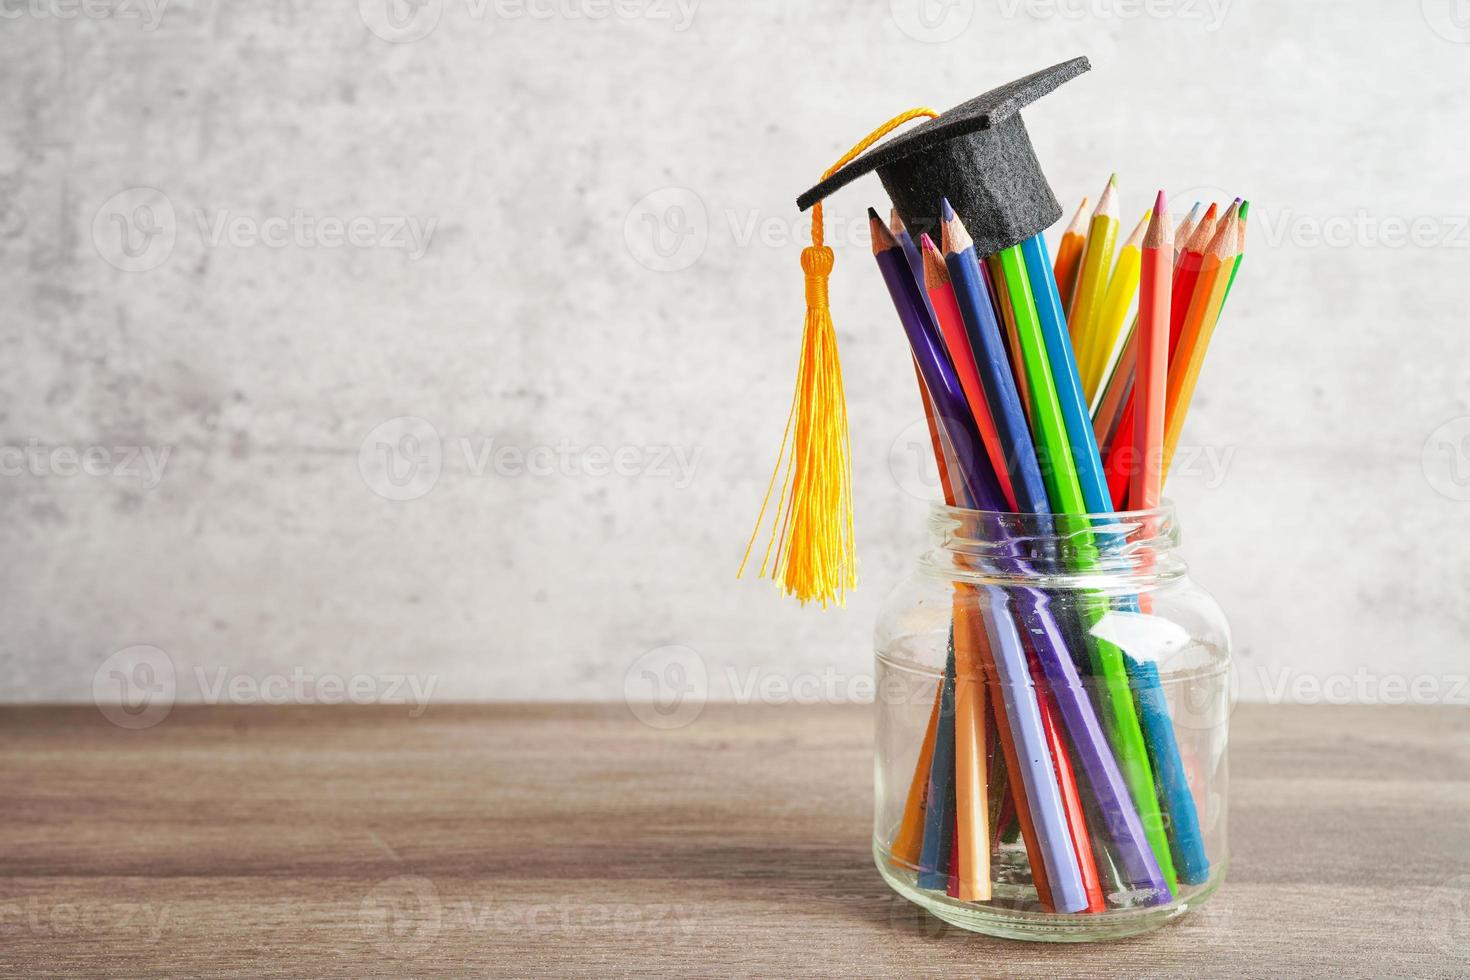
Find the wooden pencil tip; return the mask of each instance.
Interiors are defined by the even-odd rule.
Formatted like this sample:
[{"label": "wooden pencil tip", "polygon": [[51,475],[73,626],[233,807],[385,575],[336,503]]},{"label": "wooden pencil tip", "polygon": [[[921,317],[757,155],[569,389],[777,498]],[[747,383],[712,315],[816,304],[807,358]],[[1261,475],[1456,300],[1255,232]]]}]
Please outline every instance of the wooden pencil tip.
[{"label": "wooden pencil tip", "polygon": [[1162,206],[1162,194],[1159,199],[1161,206],[1155,209],[1148,217],[1147,229],[1143,236],[1142,249],[1167,249],[1172,255],[1173,245],[1173,230],[1170,224],[1166,208]]},{"label": "wooden pencil tip", "polygon": [[1101,216],[1116,217],[1117,211],[1117,188],[1116,173],[1110,179],[1098,203],[1094,216]]},{"label": "wooden pencil tip", "polygon": [[972,246],[973,241],[962,221],[957,214],[952,212],[942,223],[941,232],[941,242],[943,251],[946,255],[959,253]]},{"label": "wooden pencil tip", "polygon": [[896,208],[891,208],[888,228],[895,237],[903,233],[906,229],[903,221]]},{"label": "wooden pencil tip", "polygon": [[872,250],[875,255],[881,252],[889,250],[897,245],[897,239],[885,225],[875,209],[868,207],[868,213],[870,228],[870,234],[872,241]]},{"label": "wooden pencil tip", "polygon": [[1157,212],[1151,208],[1145,212],[1124,244],[1123,248],[1140,248],[1147,228],[1151,226],[1153,217]]},{"label": "wooden pencil tip", "polygon": [[1220,258],[1225,258],[1232,254],[1235,246],[1238,204],[1232,204],[1221,218],[1208,245],[1207,254]]},{"label": "wooden pencil tip", "polygon": [[922,253],[925,287],[928,291],[940,288],[949,282],[949,276],[947,267],[942,256],[932,240],[927,234],[922,236]]},{"label": "wooden pencil tip", "polygon": [[1090,198],[1084,195],[1071,220],[1064,230],[1064,234],[1071,234],[1082,236],[1086,235],[1086,225]]},{"label": "wooden pencil tip", "polygon": [[1242,200],[1238,216],[1241,221],[1247,220],[1250,204],[1249,200]]},{"label": "wooden pencil tip", "polygon": [[1163,189],[1160,189],[1157,194],[1154,209],[1155,213],[1162,213],[1166,211],[1167,206],[1165,193]]},{"label": "wooden pencil tip", "polygon": [[957,215],[947,197],[942,197],[940,202],[941,208],[941,219],[942,223],[955,219]]}]

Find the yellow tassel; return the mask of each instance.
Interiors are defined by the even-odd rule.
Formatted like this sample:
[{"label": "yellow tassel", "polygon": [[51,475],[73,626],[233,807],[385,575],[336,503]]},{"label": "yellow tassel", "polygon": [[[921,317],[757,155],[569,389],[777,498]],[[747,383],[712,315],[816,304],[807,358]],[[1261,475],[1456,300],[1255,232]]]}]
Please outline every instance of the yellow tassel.
[{"label": "yellow tassel", "polygon": [[[784,473],[774,521],[759,573],[781,583],[782,590],[804,604],[809,601],[844,603],[846,592],[857,584],[850,473],[850,448],[846,407],[835,331],[828,304],[828,280],[834,263],[834,252],[825,245],[822,203],[813,205],[812,245],[801,252],[807,309],[795,390],[777,462],[737,576],[743,573],[761,528],[778,475]],[[868,135],[823,175],[824,179],[842,168],[893,129],[913,119],[937,116],[933,109],[918,108],[899,115]]]}]

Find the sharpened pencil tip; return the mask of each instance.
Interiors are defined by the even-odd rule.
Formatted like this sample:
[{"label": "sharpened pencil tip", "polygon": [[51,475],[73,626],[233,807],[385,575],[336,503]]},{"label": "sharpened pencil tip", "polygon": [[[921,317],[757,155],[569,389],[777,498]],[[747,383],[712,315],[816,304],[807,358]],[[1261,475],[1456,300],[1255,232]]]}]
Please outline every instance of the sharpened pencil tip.
[{"label": "sharpened pencil tip", "polygon": [[921,237],[922,259],[925,289],[931,291],[942,289],[950,280],[949,272],[940,251],[928,235],[924,233]]},{"label": "sharpened pencil tip", "polygon": [[1164,190],[1160,189],[1156,197],[1156,201],[1153,210],[1157,213],[1164,213],[1167,207],[1166,200],[1166,196]]},{"label": "sharpened pencil tip", "polygon": [[941,214],[942,220],[946,222],[956,218],[956,213],[946,197],[941,197]]},{"label": "sharpened pencil tip", "polygon": [[1239,215],[1240,220],[1247,220],[1250,204],[1249,200],[1242,200],[1239,211]]},{"label": "sharpened pencil tip", "polygon": [[907,229],[896,208],[891,208],[888,228],[896,237],[902,233]]},{"label": "sharpened pencil tip", "polygon": [[875,255],[897,246],[897,239],[885,225],[875,209],[868,207],[868,214],[872,244],[872,250]]}]

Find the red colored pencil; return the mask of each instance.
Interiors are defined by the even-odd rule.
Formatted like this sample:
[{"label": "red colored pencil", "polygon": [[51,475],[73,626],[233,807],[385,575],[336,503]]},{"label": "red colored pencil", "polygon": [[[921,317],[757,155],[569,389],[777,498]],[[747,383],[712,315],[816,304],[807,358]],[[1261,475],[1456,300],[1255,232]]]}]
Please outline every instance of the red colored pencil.
[{"label": "red colored pencil", "polygon": [[943,340],[958,377],[967,403],[979,431],[984,448],[1010,510],[1018,510],[1016,499],[998,432],[986,400],[977,367],[942,253],[926,233],[919,238],[922,253],[925,288],[935,313]]},{"label": "red colored pencil", "polygon": [[[1204,256],[1215,231],[1217,206],[1212,203],[1194,230],[1175,262],[1172,275],[1169,352],[1171,360],[1183,325],[1184,317],[1198,282]],[[1136,383],[1121,413],[1115,437],[1104,462],[1104,470],[1115,509],[1124,510],[1130,507],[1131,476],[1138,464],[1138,452],[1135,442],[1135,422],[1137,387]]]},{"label": "red colored pencil", "polygon": [[1141,455],[1131,474],[1130,507],[1150,510],[1160,504],[1163,479],[1162,466],[1166,396],[1169,361],[1169,334],[1171,319],[1171,270],[1173,263],[1173,242],[1167,214],[1164,193],[1160,191],[1143,243],[1138,316],[1139,344],[1136,364],[1134,445]]}]

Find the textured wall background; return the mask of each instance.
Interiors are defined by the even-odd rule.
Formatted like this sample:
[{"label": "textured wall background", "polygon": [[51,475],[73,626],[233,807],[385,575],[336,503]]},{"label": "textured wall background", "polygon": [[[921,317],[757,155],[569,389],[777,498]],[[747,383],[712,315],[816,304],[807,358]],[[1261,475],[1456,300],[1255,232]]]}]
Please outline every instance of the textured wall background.
[{"label": "textured wall background", "polygon": [[1040,158],[1067,210],[1119,170],[1128,227],[1161,185],[1183,202],[1202,189],[1254,199],[1249,256],[1186,430],[1197,464],[1173,480],[1194,571],[1233,617],[1244,697],[1315,697],[1299,676],[1355,698],[1394,700],[1380,679],[1419,680],[1424,699],[1461,700],[1470,605],[1470,349],[1465,134],[1470,128],[1470,18],[1451,2],[1203,0],[899,0],[863,4],[682,0],[363,0],[359,3],[5,0],[0,45],[0,292],[5,296],[0,374],[0,607],[8,699],[88,699],[129,683],[172,684],[179,699],[330,698],[337,682],[354,698],[603,698],[690,655],[645,654],[675,644],[697,652],[713,697],[737,696],[751,678],[866,674],[874,609],[923,544],[924,486],[908,447],[920,418],[902,337],[856,228],[882,190],[869,178],[832,202],[829,235],[839,249],[833,296],[851,399],[862,586],[845,613],[798,611],[762,583],[732,580],[785,418],[800,332],[802,220],[790,203],[850,143],[898,108],[951,104],[1016,75],[1086,52],[1095,70],[1026,114]]}]

